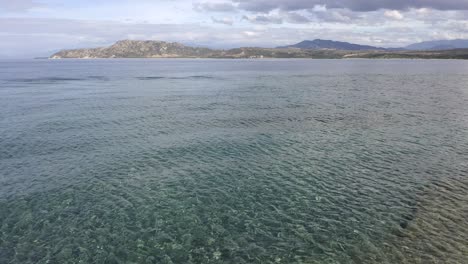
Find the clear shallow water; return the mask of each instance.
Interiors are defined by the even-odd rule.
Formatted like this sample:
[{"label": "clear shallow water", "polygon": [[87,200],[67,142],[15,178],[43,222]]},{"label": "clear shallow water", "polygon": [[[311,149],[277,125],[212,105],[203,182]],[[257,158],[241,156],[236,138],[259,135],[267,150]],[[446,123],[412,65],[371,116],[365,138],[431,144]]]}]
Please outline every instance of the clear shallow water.
[{"label": "clear shallow water", "polygon": [[428,263],[465,263],[468,252],[468,61],[354,60],[117,60],[41,61],[0,61],[0,263]]}]

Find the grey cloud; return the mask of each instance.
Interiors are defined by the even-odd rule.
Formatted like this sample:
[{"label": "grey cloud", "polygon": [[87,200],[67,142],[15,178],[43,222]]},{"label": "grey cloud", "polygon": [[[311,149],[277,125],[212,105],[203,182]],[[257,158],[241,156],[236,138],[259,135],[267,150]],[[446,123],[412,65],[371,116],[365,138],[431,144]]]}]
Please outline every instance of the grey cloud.
[{"label": "grey cloud", "polygon": [[230,18],[218,18],[212,17],[212,22],[219,24],[220,24],[231,25],[229,26],[233,25],[234,21]]},{"label": "grey cloud", "polygon": [[293,24],[306,24],[311,22],[311,20],[307,17],[298,13],[292,12],[280,12],[279,14],[263,15],[245,16],[242,18],[252,23],[259,24],[281,24],[285,22]]},{"label": "grey cloud", "polygon": [[235,5],[231,3],[227,2],[212,3],[208,2],[202,2],[198,3],[194,3],[193,6],[195,10],[202,12],[233,12],[237,10]]},{"label": "grey cloud", "polygon": [[312,14],[317,21],[322,22],[343,23],[349,23],[354,22],[361,19],[361,17],[358,13],[354,12],[344,9],[336,9],[338,10],[318,11],[311,11]]},{"label": "grey cloud", "polygon": [[0,11],[8,11],[19,12],[26,11],[32,8],[41,6],[43,5],[38,3],[33,0],[0,0]]},{"label": "grey cloud", "polygon": [[252,23],[259,24],[282,24],[283,22],[283,18],[279,16],[273,15],[256,15],[254,16],[243,16],[243,20],[244,19]]},{"label": "grey cloud", "polygon": [[284,14],[285,18],[286,21],[290,23],[297,24],[303,24],[310,23],[311,21],[309,18],[303,15],[296,13],[292,12],[288,12]]},{"label": "grey cloud", "polygon": [[322,5],[328,8],[343,8],[362,12],[373,11],[381,9],[404,10],[411,8],[429,8],[441,10],[468,10],[468,0],[232,0],[235,2],[239,3],[239,8],[249,11],[260,12],[268,12],[275,9],[285,10],[290,11],[308,9],[312,9],[318,5]]},{"label": "grey cloud", "polygon": [[468,39],[468,30],[467,32],[468,24],[468,20],[459,20],[457,21],[445,21],[441,23],[442,24],[437,27],[440,28],[442,32],[443,31],[449,34],[452,34],[453,36],[452,38]]},{"label": "grey cloud", "polygon": [[[255,29],[247,27],[233,27],[228,30],[223,27],[211,27],[192,24],[161,24],[127,23],[120,22],[59,19],[20,18],[0,18],[0,57],[23,57],[46,56],[61,49],[73,48],[106,46],[120,39],[148,39],[180,42],[187,44],[205,46],[216,48],[230,48],[242,46],[253,46],[270,47],[286,45],[304,40],[318,38],[352,42],[362,44],[392,47],[405,46],[417,41],[443,37],[458,38],[468,38],[468,34],[465,29],[468,21],[454,21],[441,25],[430,26],[411,31],[403,28],[395,28],[382,24],[377,32],[373,26],[356,28],[355,25],[325,28],[319,23],[309,23],[306,28],[278,27],[259,27]],[[274,18],[277,22],[286,20],[289,15],[280,12]],[[268,17],[263,20],[273,19]]]}]

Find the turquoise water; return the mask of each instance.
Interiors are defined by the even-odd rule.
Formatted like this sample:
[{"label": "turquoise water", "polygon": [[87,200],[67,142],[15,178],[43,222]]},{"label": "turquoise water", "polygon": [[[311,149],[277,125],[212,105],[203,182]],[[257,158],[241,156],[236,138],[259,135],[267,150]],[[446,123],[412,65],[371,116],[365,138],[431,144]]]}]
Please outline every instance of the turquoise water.
[{"label": "turquoise water", "polygon": [[468,254],[468,61],[400,60],[176,60],[122,60],[0,61],[0,263],[466,263]]}]

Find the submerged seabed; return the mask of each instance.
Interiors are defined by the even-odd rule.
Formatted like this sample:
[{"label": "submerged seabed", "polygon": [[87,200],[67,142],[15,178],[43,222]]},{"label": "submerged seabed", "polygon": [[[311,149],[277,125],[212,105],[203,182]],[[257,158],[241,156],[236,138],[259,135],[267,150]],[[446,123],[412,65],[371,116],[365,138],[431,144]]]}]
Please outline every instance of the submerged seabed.
[{"label": "submerged seabed", "polygon": [[330,60],[96,60],[82,61],[0,61],[0,263],[466,263],[468,253],[468,61],[353,60],[338,61]]}]

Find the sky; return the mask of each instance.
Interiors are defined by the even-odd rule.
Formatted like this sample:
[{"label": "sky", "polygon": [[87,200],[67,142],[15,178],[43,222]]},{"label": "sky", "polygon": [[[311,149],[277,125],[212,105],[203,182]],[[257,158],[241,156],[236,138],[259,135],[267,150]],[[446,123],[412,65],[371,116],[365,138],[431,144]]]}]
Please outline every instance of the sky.
[{"label": "sky", "polygon": [[468,39],[468,0],[192,0],[4,0],[0,0],[0,58],[21,58],[47,56],[62,49],[106,46],[123,39],[148,40],[160,40],[213,48],[230,48],[244,46],[272,47],[297,43],[303,40],[328,39],[384,47],[400,47],[420,41],[447,39]]}]

